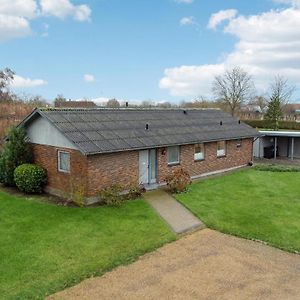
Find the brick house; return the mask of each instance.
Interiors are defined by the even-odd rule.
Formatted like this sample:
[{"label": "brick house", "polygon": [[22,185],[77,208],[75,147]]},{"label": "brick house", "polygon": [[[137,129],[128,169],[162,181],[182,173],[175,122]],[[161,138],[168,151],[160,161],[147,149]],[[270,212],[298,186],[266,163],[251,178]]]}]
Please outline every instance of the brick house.
[{"label": "brick house", "polygon": [[87,203],[91,203],[97,200],[97,194],[99,190],[117,183],[123,185],[124,189],[142,184],[148,187],[153,187],[163,184],[166,176],[176,169],[182,167],[189,173],[192,179],[215,172],[223,171],[247,165],[252,159],[253,139],[257,135],[257,131],[220,110],[212,109],[133,109],[129,108],[117,109],[97,109],[36,109],[22,121],[21,125],[26,129],[29,141],[32,147],[35,162],[45,168],[48,173],[48,183],[46,189],[49,193],[65,197],[69,197],[79,189],[84,192]]}]

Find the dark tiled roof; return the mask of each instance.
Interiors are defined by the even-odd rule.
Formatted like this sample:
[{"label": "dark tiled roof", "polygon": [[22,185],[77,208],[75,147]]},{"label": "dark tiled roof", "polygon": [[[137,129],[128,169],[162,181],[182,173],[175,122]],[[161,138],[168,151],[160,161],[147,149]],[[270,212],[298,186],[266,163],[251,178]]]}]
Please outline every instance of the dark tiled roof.
[{"label": "dark tiled roof", "polygon": [[[228,114],[220,110],[210,109],[190,109],[186,110],[182,109],[136,109],[127,108],[123,109],[53,109],[37,110],[36,112],[47,118],[55,126],[86,155],[109,152],[123,151],[127,150],[152,148],[164,146],[178,145],[229,139],[233,139],[258,136],[258,132],[251,127],[233,118]],[[148,130],[145,128],[148,123]]]}]

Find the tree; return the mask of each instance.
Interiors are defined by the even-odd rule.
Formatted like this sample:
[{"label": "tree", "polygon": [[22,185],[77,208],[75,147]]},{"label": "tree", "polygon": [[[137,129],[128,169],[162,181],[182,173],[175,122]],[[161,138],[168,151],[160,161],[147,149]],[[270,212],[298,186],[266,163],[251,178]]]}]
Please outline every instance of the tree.
[{"label": "tree", "polygon": [[13,99],[13,94],[12,96],[8,90],[9,83],[10,84],[14,78],[15,73],[10,69],[8,68],[3,69],[5,70],[0,70],[0,100],[3,101],[12,101]]},{"label": "tree", "polygon": [[68,100],[62,95],[64,94],[58,94],[54,100],[54,106],[56,107],[60,107],[62,103],[64,103]]},{"label": "tree", "polygon": [[279,128],[279,122],[283,117],[283,109],[288,103],[295,89],[294,87],[289,85],[287,79],[279,75],[274,78],[273,84],[272,82],[270,89],[271,91],[270,95],[270,99],[268,103],[268,109],[266,115],[266,119],[270,120],[272,123],[272,127],[276,130],[280,129]]},{"label": "tree", "polygon": [[242,104],[250,99],[253,91],[254,87],[251,76],[241,68],[236,67],[231,70],[227,70],[223,75],[216,76],[214,80],[212,90],[217,101],[225,105],[229,108],[231,114],[233,117],[236,111]]},{"label": "tree", "polygon": [[4,146],[4,148],[0,158],[0,182],[6,185],[11,186],[15,186],[14,179],[14,172],[15,168],[22,164],[31,162],[32,158],[32,154],[28,145],[26,142],[26,132],[23,128],[17,127],[12,127],[7,137],[7,140]]},{"label": "tree", "polygon": [[119,108],[120,106],[120,104],[118,100],[114,98],[109,100],[108,100],[106,104],[107,107],[112,108]]},{"label": "tree", "polygon": [[0,70],[0,92],[3,92],[4,88],[5,90],[14,78],[15,72],[8,68],[3,69],[5,70]]},{"label": "tree", "polygon": [[259,107],[261,113],[265,113],[264,112],[268,105],[268,99],[267,101],[266,97],[262,96],[256,96],[251,102],[251,104],[256,106]]}]

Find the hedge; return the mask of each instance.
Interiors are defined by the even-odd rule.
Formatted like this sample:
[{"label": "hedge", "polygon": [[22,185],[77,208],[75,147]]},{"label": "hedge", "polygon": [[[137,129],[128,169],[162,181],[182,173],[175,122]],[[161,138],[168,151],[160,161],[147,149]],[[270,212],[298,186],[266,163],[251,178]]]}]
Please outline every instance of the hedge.
[{"label": "hedge", "polygon": [[[255,128],[268,129],[273,129],[273,125],[272,121],[268,120],[243,120],[243,122]],[[300,123],[299,123],[292,121],[279,121],[279,129],[294,130],[300,130]]]}]

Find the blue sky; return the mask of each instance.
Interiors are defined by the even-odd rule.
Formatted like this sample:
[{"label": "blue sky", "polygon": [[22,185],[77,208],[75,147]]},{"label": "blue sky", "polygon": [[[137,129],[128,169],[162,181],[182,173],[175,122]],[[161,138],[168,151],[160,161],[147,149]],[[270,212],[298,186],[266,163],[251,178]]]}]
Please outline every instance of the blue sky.
[{"label": "blue sky", "polygon": [[[248,71],[253,77],[259,93],[266,93],[269,81],[278,73],[288,77],[291,83],[297,84],[300,73],[300,29],[300,14],[297,0],[277,0],[254,0],[250,1],[232,0],[221,1],[185,0],[80,0],[4,0],[0,4],[0,68],[11,67],[18,76],[13,88],[17,93],[38,94],[51,101],[59,93],[70,99],[89,98],[115,98],[135,101],[139,100],[168,101],[175,102],[192,99],[198,96],[211,97],[211,82],[214,76],[233,66],[240,65]],[[299,97],[298,91],[294,97]]]}]

